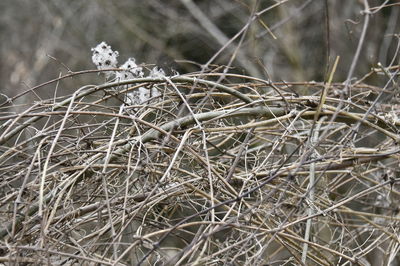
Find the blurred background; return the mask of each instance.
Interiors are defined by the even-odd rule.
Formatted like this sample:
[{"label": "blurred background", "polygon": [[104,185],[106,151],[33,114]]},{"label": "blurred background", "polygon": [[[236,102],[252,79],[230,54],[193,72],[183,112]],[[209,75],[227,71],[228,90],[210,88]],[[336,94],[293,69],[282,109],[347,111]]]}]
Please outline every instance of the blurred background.
[{"label": "blurred background", "polygon": [[[142,1],[122,0],[117,1],[99,0],[72,0],[68,1],[52,0],[31,1],[19,0],[1,0],[0,5],[0,77],[2,81],[0,92],[10,97],[65,73],[95,68],[91,60],[91,48],[104,40],[120,53],[119,62],[123,63],[129,57],[134,57],[138,63],[157,64],[168,71],[175,70],[182,74],[200,70],[205,63],[228,65],[232,60],[232,67],[229,71],[277,81],[323,81],[326,77],[328,62],[331,66],[336,56],[342,57],[335,77],[336,81],[344,81],[354,55],[363,25],[364,17],[361,13],[365,8],[364,1],[308,0],[271,1],[267,0],[175,0],[171,1],[153,0]],[[398,47],[399,11],[398,1],[388,1],[368,0],[370,8],[377,7],[385,2],[387,7],[378,10],[371,17],[365,41],[354,76],[360,78],[379,62],[386,66],[399,58],[395,51]],[[80,82],[94,84],[105,80],[94,74],[73,78],[78,86]],[[53,89],[42,92],[46,98],[54,94]],[[251,21],[253,13],[259,15]],[[371,84],[380,81],[370,80]]]}]

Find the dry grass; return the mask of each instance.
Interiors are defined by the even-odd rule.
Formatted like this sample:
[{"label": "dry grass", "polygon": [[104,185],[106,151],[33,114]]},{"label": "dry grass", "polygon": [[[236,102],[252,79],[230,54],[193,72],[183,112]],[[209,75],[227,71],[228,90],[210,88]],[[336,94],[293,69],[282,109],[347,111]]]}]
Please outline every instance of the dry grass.
[{"label": "dry grass", "polygon": [[[398,98],[394,93],[390,104],[373,102],[384,89],[364,84],[361,80],[350,85],[311,82],[299,83],[276,83],[244,76],[209,72],[168,78],[127,80],[124,87],[117,83],[81,87],[72,95],[37,102],[19,114],[2,114],[0,170],[1,182],[0,260],[8,263],[122,265],[147,264],[158,265],[260,265],[301,264],[306,259],[307,265],[367,265],[376,261],[399,263],[399,169]],[[156,86],[163,96],[140,106],[124,106],[124,95],[140,86]],[[295,95],[300,90],[309,91],[307,96]],[[61,78],[45,86],[52,86],[65,78]],[[349,94],[342,94],[346,86]],[[320,97],[322,90],[327,97]]]}]

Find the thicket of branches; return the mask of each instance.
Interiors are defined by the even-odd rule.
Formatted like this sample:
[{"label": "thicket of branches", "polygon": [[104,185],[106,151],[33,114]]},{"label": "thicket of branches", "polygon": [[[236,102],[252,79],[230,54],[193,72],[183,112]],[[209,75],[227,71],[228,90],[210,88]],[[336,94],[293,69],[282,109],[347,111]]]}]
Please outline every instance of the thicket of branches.
[{"label": "thicket of branches", "polygon": [[[399,21],[396,3],[351,2],[348,9],[340,8],[338,1],[279,1],[177,1],[173,4],[154,0],[139,4],[122,1],[112,4],[108,1],[71,1],[63,8],[64,2],[48,1],[38,6],[54,15],[43,18],[55,23],[53,35],[70,37],[80,33],[81,28],[65,26],[65,14],[57,25],[56,14],[65,9],[71,20],[80,12],[87,17],[84,25],[90,28],[84,40],[87,53],[67,42],[57,41],[38,35],[38,39],[47,40],[60,56],[49,61],[63,69],[58,78],[49,78],[50,66],[37,49],[32,68],[26,68],[27,61],[15,59],[20,65],[11,70],[10,89],[25,78],[39,85],[3,91],[0,109],[0,261],[11,264],[116,265],[399,265],[399,125],[399,48],[395,25]],[[115,31],[102,36],[118,36],[121,51],[141,50],[138,61],[155,62],[167,57],[179,59],[166,76],[104,81],[101,70],[71,71],[83,63],[68,57],[67,52],[90,63],[90,47],[102,22]],[[142,88],[158,90],[157,96],[135,106],[126,100],[126,95]],[[95,22],[89,19],[107,12],[119,15],[111,17],[105,15]],[[137,40],[124,34],[124,26]]]}]

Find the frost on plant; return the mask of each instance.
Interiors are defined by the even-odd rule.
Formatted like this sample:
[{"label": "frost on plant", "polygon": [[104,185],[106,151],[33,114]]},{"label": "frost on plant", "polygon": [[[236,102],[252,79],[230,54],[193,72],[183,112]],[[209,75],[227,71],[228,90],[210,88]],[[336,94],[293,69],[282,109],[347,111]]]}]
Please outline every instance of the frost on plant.
[{"label": "frost on plant", "polygon": [[149,76],[152,77],[156,78],[160,78],[165,77],[165,73],[163,69],[162,68],[158,68],[156,65],[150,72]]},{"label": "frost on plant", "polygon": [[[92,60],[98,69],[116,68],[118,63],[117,58],[119,55],[119,51],[113,51],[110,45],[103,41],[94,48],[91,49],[92,53]],[[112,76],[117,81],[122,81],[132,79],[145,77],[144,68],[137,65],[135,60],[132,56],[123,64],[119,66],[120,70],[118,71],[110,71],[106,73],[106,78],[110,79]],[[151,86],[150,88],[140,87],[126,94],[125,99],[126,104],[131,105],[140,105],[148,102],[152,98],[162,96],[156,86]],[[163,69],[156,67],[154,67],[149,73],[147,77],[156,78],[160,78],[165,77],[165,73]],[[128,86],[124,87],[128,89]]]},{"label": "frost on plant", "polygon": [[116,79],[122,81],[120,80],[134,79],[132,78],[142,77],[144,76],[143,69],[142,67],[138,67],[136,63],[134,58],[129,58],[125,63],[120,66],[121,69],[125,69],[125,71],[119,71],[115,73]]},{"label": "frost on plant", "polygon": [[137,90],[127,93],[126,98],[126,100],[125,100],[128,105],[139,105],[146,102],[151,98],[150,91],[150,90],[144,87],[139,87]]},{"label": "frost on plant", "polygon": [[[158,89],[154,86],[150,87],[151,88],[140,87],[136,90],[126,94],[126,98],[125,100],[128,105],[139,105],[149,101],[152,98],[159,97],[161,94]],[[144,75],[141,67],[137,67],[133,58],[130,58],[124,65],[119,68],[128,69],[127,71],[123,71],[124,73],[122,77],[118,77],[122,80],[136,77],[143,77]],[[164,77],[166,72],[160,68],[154,67],[150,72],[148,77],[157,78]],[[125,74],[130,77],[126,78]],[[117,73],[117,80],[119,73]]]},{"label": "frost on plant", "polygon": [[[103,41],[94,48],[91,49],[92,53],[92,59],[93,63],[97,66],[97,69],[101,69],[99,70],[110,68],[114,68],[116,67],[118,62],[117,58],[119,55],[118,51],[114,51],[112,50],[110,45]],[[112,75],[110,72],[107,72],[106,75],[107,78]]]}]

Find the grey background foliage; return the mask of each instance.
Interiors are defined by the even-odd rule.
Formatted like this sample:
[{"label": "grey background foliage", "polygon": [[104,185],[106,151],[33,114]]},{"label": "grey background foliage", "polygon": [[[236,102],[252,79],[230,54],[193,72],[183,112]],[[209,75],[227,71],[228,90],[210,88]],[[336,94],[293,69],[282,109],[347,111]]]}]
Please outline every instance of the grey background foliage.
[{"label": "grey background foliage", "polygon": [[[338,80],[344,80],[354,54],[362,27],[363,17],[360,12],[364,9],[362,1],[315,1],[305,0],[288,1],[273,8],[269,8],[278,1],[237,1],[231,0],[211,1],[207,0],[195,1],[162,1],[158,0],[138,1],[73,0],[69,1],[49,0],[38,1],[4,0],[0,4],[0,21],[1,55],[0,76],[2,82],[1,93],[11,96],[67,72],[94,68],[90,58],[90,48],[104,40],[120,53],[120,62],[131,56],[135,57],[139,63],[143,62],[160,65],[168,70],[174,69],[182,73],[199,70],[199,64],[204,64],[221,49],[224,43],[242,30],[249,21],[252,13],[269,9],[253,21],[245,33],[239,36],[227,47],[221,51],[212,63],[221,64],[228,64],[236,48],[240,46],[233,61],[234,71],[273,80],[288,80],[292,81],[315,80],[322,81],[326,76],[327,61],[331,64],[336,56],[341,56],[340,64],[336,76]],[[397,38],[393,35],[399,22],[399,7],[383,9],[372,15],[366,38],[355,75],[362,75],[378,62],[388,65],[393,58],[397,44]],[[382,1],[368,1],[371,7],[378,6]],[[272,30],[272,35],[265,26]]]}]

